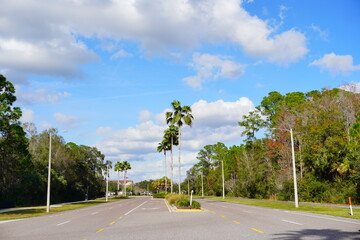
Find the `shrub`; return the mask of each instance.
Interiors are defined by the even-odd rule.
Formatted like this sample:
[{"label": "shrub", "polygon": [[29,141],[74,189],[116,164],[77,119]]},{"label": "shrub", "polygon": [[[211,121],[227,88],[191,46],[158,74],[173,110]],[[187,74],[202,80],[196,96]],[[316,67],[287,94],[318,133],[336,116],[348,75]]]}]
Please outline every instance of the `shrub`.
[{"label": "shrub", "polygon": [[161,193],[157,193],[153,194],[153,197],[156,198],[165,198],[166,195],[165,192],[159,192]]},{"label": "shrub", "polygon": [[190,205],[190,200],[186,199],[182,200],[179,200],[176,202],[176,206],[179,207],[189,207]]},{"label": "shrub", "polygon": [[202,208],[201,207],[200,203],[196,201],[192,201],[192,203],[191,208],[198,209]]},{"label": "shrub", "polygon": [[176,202],[180,200],[184,200],[188,199],[188,196],[184,195],[174,194],[170,194],[165,197],[169,204],[172,205],[176,203]]}]

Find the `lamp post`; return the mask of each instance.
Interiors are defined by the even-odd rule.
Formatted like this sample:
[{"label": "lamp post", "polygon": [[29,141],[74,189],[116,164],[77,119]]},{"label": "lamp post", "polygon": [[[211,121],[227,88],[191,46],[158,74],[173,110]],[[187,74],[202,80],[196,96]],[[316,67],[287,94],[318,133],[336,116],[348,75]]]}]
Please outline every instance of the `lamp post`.
[{"label": "lamp post", "polygon": [[47,203],[46,212],[49,213],[50,211],[50,190],[51,174],[51,153],[52,139],[52,135],[50,131],[49,134],[49,152],[48,169],[48,177],[47,194]]},{"label": "lamp post", "polygon": [[201,176],[202,190],[202,197],[204,197],[204,191],[203,178],[203,172],[202,170]]},{"label": "lamp post", "polygon": [[292,157],[292,163],[293,173],[294,191],[294,195],[295,207],[298,208],[299,206],[298,198],[297,181],[296,174],[295,159],[294,142],[293,137],[293,133],[292,128],[288,129],[284,129],[274,128],[272,129],[276,129],[290,132],[291,141]]},{"label": "lamp post", "polygon": [[223,192],[222,196],[223,194],[223,199],[225,199],[225,193],[224,178],[224,162],[222,159],[222,194]]}]

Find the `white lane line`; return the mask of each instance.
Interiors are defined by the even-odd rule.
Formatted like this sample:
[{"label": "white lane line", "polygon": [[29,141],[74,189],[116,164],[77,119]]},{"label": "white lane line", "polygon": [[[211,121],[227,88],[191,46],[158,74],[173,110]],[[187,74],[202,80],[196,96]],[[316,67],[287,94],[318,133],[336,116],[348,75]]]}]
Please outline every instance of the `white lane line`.
[{"label": "white lane line", "polygon": [[241,211],[247,213],[253,213],[251,211],[243,210]]},{"label": "white lane line", "polygon": [[63,225],[69,223],[71,221],[67,221],[57,224],[57,226]]},{"label": "white lane line", "polygon": [[138,206],[134,208],[128,212],[123,215],[126,215],[130,214],[130,213],[143,205],[149,201],[146,201],[144,202]]},{"label": "white lane line", "polygon": [[98,213],[99,212],[95,212],[91,213],[91,215],[94,215]]},{"label": "white lane line", "polygon": [[0,225],[1,224],[12,222],[23,220],[24,219],[17,219],[13,220],[8,220],[0,221]]},{"label": "white lane line", "polygon": [[227,208],[229,207],[223,206],[220,207]]},{"label": "white lane line", "polygon": [[304,224],[291,221],[282,219],[281,221],[293,224],[300,225],[304,225]]}]

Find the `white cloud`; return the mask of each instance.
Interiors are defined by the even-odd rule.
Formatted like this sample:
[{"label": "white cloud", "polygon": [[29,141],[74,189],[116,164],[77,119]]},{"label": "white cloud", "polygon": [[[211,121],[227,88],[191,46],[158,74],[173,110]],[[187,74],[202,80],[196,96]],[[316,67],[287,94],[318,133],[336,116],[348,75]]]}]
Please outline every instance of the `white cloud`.
[{"label": "white cloud", "polygon": [[196,88],[200,88],[202,83],[209,80],[214,80],[220,77],[232,79],[236,79],[240,77],[244,73],[245,65],[240,64],[233,61],[229,60],[229,57],[219,56],[207,54],[193,53],[192,63],[189,65],[194,68],[197,74],[194,76],[187,77],[182,80],[191,87]]},{"label": "white cloud", "polygon": [[[183,175],[196,161],[197,152],[206,145],[221,142],[228,144],[240,144],[242,138],[241,135],[242,128],[238,126],[237,122],[242,120],[243,115],[248,114],[248,112],[254,110],[254,105],[252,101],[245,96],[233,102],[228,102],[221,100],[213,102],[207,102],[203,100],[196,102],[191,105],[192,111],[194,118],[192,127],[186,126],[182,127],[182,157]],[[133,127],[117,130],[107,127],[99,127],[96,132],[104,136],[102,140],[95,145],[100,150],[111,159],[118,160],[120,159],[129,161],[137,167],[132,178],[141,179],[145,176],[151,178],[156,178],[163,175],[163,171],[161,167],[163,154],[158,154],[156,149],[163,136],[163,132],[167,127],[164,120],[164,113],[170,109],[166,109],[161,113],[156,115],[158,120],[157,122],[149,121],[143,122]],[[177,158],[177,151],[175,148],[174,153],[174,162]]]},{"label": "white cloud", "polygon": [[310,62],[310,66],[318,66],[323,71],[329,71],[332,75],[336,75],[340,74],[343,75],[347,75],[352,71],[360,70],[360,65],[354,65],[353,62],[353,57],[350,55],[337,55],[333,53],[328,53],[330,54],[326,54],[320,59],[316,60],[311,63]]},{"label": "white cloud", "polygon": [[27,122],[34,122],[36,118],[35,115],[34,111],[33,111],[29,109],[23,108],[22,111],[22,116],[20,120],[20,121],[24,123]]},{"label": "white cloud", "polygon": [[347,91],[356,93],[360,93],[360,82],[351,82],[351,83],[340,86],[339,88]]},{"label": "white cloud", "polygon": [[112,55],[111,58],[111,60],[113,60],[118,58],[129,57],[133,55],[129,53],[122,49]]},{"label": "white cloud", "polygon": [[83,120],[73,115],[66,115],[58,112],[53,114],[54,117],[57,122],[57,123],[65,125],[72,125],[80,121],[82,121]]},{"label": "white cloud", "polygon": [[138,121],[141,122],[145,122],[149,120],[150,120],[151,115],[150,111],[146,110],[142,110],[142,112],[141,110],[138,117]]},{"label": "white cloud", "polygon": [[[97,56],[81,41],[79,37],[94,38],[111,41],[115,44],[123,39],[137,42],[148,52],[169,54],[173,49],[186,50],[193,49],[205,42],[213,44],[231,43],[237,45],[249,56],[267,59],[269,61],[285,65],[297,61],[307,53],[306,38],[302,33],[293,29],[281,32],[270,26],[268,22],[250,14],[243,8],[241,0],[210,0],[194,1],[172,0],[155,0],[150,2],[146,0],[100,1],[68,1],[46,0],[18,2],[9,0],[2,2],[0,13],[1,18],[0,27],[1,32],[0,43],[0,69],[22,77],[34,74],[70,78],[82,76],[78,65],[98,60]],[[123,56],[127,53],[121,50],[118,55]]]},{"label": "white cloud", "polygon": [[53,104],[59,101],[63,98],[65,98],[71,96],[71,94],[67,92],[58,92],[54,90],[45,89],[45,88],[33,90],[33,91],[23,89],[20,85],[16,85],[18,100],[20,102],[27,105],[31,105],[37,103],[51,103]]}]

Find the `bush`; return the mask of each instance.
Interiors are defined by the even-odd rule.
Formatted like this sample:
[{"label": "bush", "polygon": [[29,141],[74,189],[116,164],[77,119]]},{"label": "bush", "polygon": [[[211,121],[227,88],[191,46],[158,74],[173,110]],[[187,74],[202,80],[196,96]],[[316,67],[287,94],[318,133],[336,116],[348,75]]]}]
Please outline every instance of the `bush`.
[{"label": "bush", "polygon": [[192,201],[192,203],[191,208],[198,209],[202,208],[201,207],[200,203],[196,201]]},{"label": "bush", "polygon": [[165,198],[166,195],[165,192],[159,192],[161,193],[157,193],[153,194],[153,197],[156,198]]},{"label": "bush", "polygon": [[176,206],[179,207],[189,207],[190,205],[190,200],[186,199],[184,200],[179,200],[176,202]]},{"label": "bush", "polygon": [[165,197],[169,204],[172,205],[176,203],[176,202],[180,200],[184,200],[189,199],[188,196],[184,195],[174,194],[170,194]]}]

